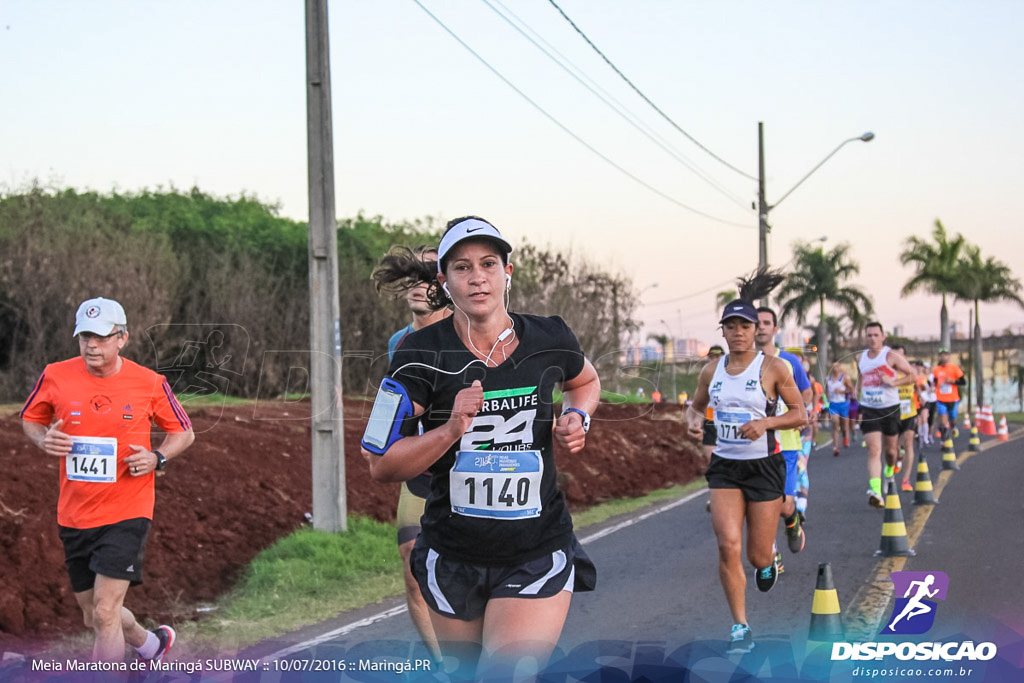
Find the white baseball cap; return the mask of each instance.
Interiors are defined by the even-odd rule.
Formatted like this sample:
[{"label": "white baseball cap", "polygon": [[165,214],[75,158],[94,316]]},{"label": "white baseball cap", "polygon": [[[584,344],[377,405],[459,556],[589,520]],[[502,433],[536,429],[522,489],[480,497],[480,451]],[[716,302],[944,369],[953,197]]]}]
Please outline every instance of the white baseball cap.
[{"label": "white baseball cap", "polygon": [[506,256],[512,252],[512,247],[501,235],[495,227],[482,219],[470,217],[457,223],[448,230],[442,237],[438,247],[438,256],[437,263],[438,273],[442,272],[442,264],[449,251],[460,241],[471,238],[486,238],[495,241],[506,252]]},{"label": "white baseball cap", "polygon": [[76,314],[76,325],[73,336],[77,336],[84,331],[103,336],[111,334],[117,325],[127,325],[125,310],[117,301],[100,297],[84,301],[79,307]]}]

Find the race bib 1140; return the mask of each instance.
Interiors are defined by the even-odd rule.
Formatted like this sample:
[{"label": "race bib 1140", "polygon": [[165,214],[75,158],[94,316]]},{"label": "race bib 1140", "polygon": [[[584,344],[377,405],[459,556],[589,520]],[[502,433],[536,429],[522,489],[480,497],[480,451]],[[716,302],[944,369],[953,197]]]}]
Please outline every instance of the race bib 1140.
[{"label": "race bib 1140", "polygon": [[540,491],[543,472],[543,460],[539,451],[493,451],[478,450],[456,452],[456,461],[449,475],[451,506],[453,512],[464,516],[511,520],[539,517],[542,508]]}]

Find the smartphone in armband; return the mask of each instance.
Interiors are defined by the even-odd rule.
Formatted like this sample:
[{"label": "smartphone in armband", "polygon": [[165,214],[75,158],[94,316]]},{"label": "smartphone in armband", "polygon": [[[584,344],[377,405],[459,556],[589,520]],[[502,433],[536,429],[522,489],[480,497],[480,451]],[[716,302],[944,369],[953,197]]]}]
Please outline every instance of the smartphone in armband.
[{"label": "smartphone in armband", "polygon": [[385,377],[381,382],[361,443],[364,449],[381,456],[397,441],[403,437],[401,430],[404,420],[413,414],[413,408],[407,392],[403,385],[393,379]]}]

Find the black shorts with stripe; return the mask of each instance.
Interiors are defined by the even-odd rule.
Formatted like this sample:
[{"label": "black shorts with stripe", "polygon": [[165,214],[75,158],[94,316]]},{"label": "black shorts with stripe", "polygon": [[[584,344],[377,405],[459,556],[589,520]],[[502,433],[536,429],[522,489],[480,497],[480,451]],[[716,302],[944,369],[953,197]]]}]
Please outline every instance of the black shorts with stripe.
[{"label": "black shorts with stripe", "polygon": [[515,598],[532,599],[553,597],[563,590],[571,592],[593,590],[596,584],[596,569],[573,533],[571,543],[566,547],[518,565],[508,566],[487,566],[468,563],[441,555],[424,544],[422,536],[418,538],[410,559],[412,572],[429,607],[440,614],[465,621],[472,621],[483,617],[488,600],[496,598]]},{"label": "black shorts with stripe", "polygon": [[59,526],[59,535],[64,547],[66,565],[73,591],[78,593],[92,589],[97,575],[126,580],[135,585],[142,584],[144,552],[151,521],[145,518],[135,518],[108,525],[86,529],[79,529]]}]

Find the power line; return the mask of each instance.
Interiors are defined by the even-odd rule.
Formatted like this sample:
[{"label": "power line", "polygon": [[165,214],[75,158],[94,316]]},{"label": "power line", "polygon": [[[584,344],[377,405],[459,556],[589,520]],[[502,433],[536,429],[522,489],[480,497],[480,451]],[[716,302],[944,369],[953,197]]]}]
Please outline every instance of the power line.
[{"label": "power line", "polygon": [[706,294],[731,284],[735,287],[735,279],[732,279],[697,292],[694,292],[670,299],[654,302],[647,304],[643,304],[644,307],[650,307],[672,303],[675,303],[687,299]]},{"label": "power line", "polygon": [[722,219],[699,210],[684,203],[656,188],[632,173],[608,157],[563,124],[527,95],[467,44],[451,29],[432,13],[418,0],[412,1],[439,25],[446,32],[469,52],[489,70],[549,120],[601,159],[637,183],[679,207],[713,221],[738,227],[751,229],[755,227],[742,223]]},{"label": "power line", "polygon": [[[494,0],[501,8],[500,12],[489,0],[481,0],[494,12],[562,69],[642,134],[693,173],[742,209],[749,209],[749,203],[738,198],[673,147],[625,106],[601,87],[534,30],[524,21],[499,0]],[[508,14],[538,39],[533,38],[509,18]],[[545,46],[539,45],[538,40],[543,42]]]},{"label": "power line", "polygon": [[672,126],[702,150],[730,169],[751,180],[759,179],[732,165],[714,153],[677,124],[652,101],[620,70],[611,61],[568,16],[558,5],[554,0],[548,1],[605,62],[648,104]]}]

